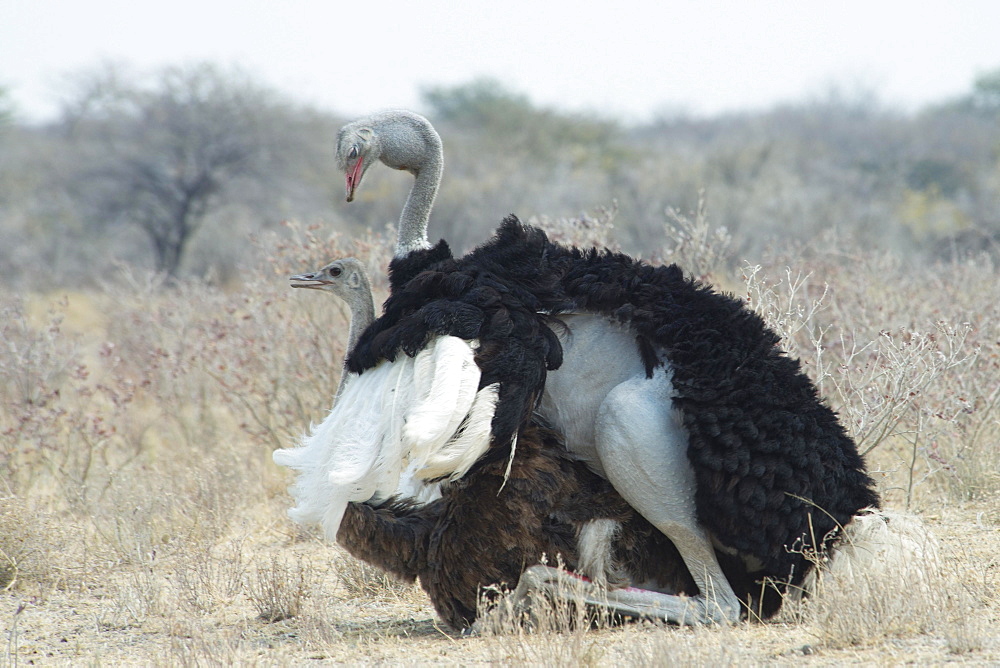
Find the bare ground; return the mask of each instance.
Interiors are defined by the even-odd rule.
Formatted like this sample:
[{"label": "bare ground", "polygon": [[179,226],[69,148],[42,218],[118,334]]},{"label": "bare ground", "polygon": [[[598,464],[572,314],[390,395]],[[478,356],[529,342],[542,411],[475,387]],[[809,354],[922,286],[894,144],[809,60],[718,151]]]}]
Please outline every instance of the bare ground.
[{"label": "bare ground", "polygon": [[[359,592],[342,571],[358,568],[340,549],[299,533],[290,524],[258,528],[243,540],[237,562],[272,554],[298,558],[312,579],[298,616],[277,622],[263,621],[246,585],[225,602],[214,600],[199,612],[170,591],[178,573],[157,566],[159,602],[143,611],[134,573],[126,569],[111,575],[103,585],[64,587],[57,583],[3,594],[1,614],[6,628],[3,662],[9,665],[129,664],[133,665],[294,664],[464,664],[520,663],[555,665],[794,664],[798,665],[940,663],[994,664],[1000,662],[999,603],[995,592],[1000,551],[1000,505],[995,502],[952,504],[929,509],[924,516],[942,546],[942,590],[932,597],[915,590],[911,603],[917,615],[934,621],[925,629],[876,629],[875,638],[857,640],[853,631],[839,627],[843,619],[789,619],[768,623],[744,623],[732,628],[680,628],[645,622],[595,630],[527,633],[512,631],[499,636],[463,637],[441,624],[419,587],[374,582],[371,592]],[[244,568],[247,582],[254,574]]]}]

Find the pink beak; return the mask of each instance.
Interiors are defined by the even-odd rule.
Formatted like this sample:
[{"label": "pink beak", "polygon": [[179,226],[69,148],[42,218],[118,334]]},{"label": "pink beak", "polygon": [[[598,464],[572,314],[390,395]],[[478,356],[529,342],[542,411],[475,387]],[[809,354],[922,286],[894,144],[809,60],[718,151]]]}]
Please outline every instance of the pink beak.
[{"label": "pink beak", "polygon": [[352,202],[354,197],[354,192],[360,181],[362,170],[363,157],[359,156],[356,163],[350,171],[346,173],[346,184],[347,202]]}]

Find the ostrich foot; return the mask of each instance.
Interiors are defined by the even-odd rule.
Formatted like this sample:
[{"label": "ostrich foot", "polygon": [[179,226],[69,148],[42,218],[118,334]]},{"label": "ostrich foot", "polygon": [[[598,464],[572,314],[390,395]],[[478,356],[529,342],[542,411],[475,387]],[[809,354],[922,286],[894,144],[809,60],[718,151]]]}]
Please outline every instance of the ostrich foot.
[{"label": "ostrich foot", "polygon": [[596,585],[586,578],[563,570],[537,564],[522,573],[518,586],[511,595],[511,605],[528,609],[537,598],[575,603],[606,610],[617,615],[640,618],[656,619],[680,625],[699,625],[717,623],[734,623],[739,617],[703,596],[689,597],[630,587],[618,589],[607,589]]}]

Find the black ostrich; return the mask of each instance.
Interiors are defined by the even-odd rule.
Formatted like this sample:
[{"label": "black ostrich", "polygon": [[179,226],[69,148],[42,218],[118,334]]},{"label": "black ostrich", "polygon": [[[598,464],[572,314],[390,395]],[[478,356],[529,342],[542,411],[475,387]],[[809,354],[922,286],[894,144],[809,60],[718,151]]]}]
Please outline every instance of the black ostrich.
[{"label": "black ostrich", "polygon": [[[418,479],[458,478],[496,461],[517,462],[517,437],[536,410],[590,470],[611,482],[617,492],[676,547],[698,592],[688,601],[669,588],[650,591],[646,602],[661,618],[688,623],[736,620],[742,609],[732,583],[746,579],[799,585],[812,564],[807,555],[835,548],[842,528],[876,516],[862,512],[880,503],[855,446],[795,361],[780,350],[778,337],[740,301],[685,277],[676,265],[655,267],[621,254],[561,247],[511,216],[491,240],[462,258],[454,258],[444,241],[430,248],[425,229],[443,166],[440,140],[428,122],[415,114],[386,112],[344,127],[338,141],[338,155],[346,172],[349,201],[367,168],[378,159],[417,177],[400,221],[396,256],[390,266],[391,295],[380,318],[364,332],[346,363],[358,380],[344,389],[351,406],[339,411],[343,400],[300,448],[278,451],[274,459],[300,471],[293,518],[321,522],[334,537],[346,502],[390,497],[405,466]],[[531,570],[544,587],[562,577],[537,565]],[[360,421],[366,428],[344,437],[339,428]],[[636,608],[632,595],[621,597],[621,609]],[[619,589],[606,592],[612,605]]]}]

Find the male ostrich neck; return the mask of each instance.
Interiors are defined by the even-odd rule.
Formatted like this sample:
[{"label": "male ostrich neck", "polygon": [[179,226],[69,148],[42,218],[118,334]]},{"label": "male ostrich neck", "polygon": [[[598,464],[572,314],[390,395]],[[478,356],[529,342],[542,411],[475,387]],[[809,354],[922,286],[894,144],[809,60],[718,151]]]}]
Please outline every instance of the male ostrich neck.
[{"label": "male ostrich neck", "polygon": [[400,113],[392,115],[378,132],[382,151],[381,160],[390,167],[411,172],[416,177],[400,216],[395,257],[403,257],[414,251],[430,248],[427,233],[429,217],[443,173],[443,149],[441,139],[429,122],[416,114]]}]

